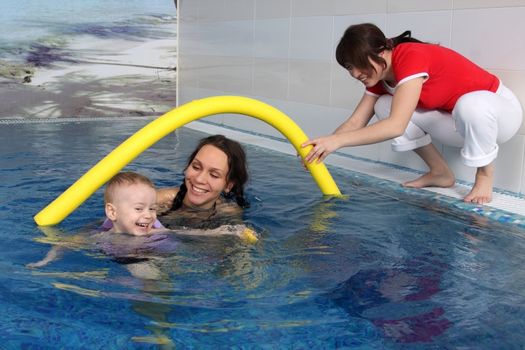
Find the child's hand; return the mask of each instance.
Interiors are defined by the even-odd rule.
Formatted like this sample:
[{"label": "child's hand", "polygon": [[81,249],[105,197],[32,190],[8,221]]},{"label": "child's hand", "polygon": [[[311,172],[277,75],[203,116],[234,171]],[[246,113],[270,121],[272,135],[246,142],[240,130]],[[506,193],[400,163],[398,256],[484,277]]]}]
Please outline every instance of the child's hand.
[{"label": "child's hand", "polygon": [[61,254],[63,248],[62,248],[58,246],[53,246],[42,260],[32,263],[27,264],[26,267],[29,268],[39,268],[45,266],[51,262],[57,259],[58,259]]},{"label": "child's hand", "polygon": [[39,268],[45,266],[49,263],[49,260],[45,259],[43,259],[37,262],[31,263],[26,264],[26,267],[29,268]]}]

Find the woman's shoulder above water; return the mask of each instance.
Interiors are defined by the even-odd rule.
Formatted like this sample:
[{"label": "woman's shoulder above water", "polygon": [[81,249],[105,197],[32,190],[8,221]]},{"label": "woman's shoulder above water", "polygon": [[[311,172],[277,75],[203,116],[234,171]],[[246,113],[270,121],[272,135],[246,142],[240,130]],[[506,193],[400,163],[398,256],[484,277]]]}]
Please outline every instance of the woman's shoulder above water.
[{"label": "woman's shoulder above water", "polygon": [[157,189],[157,195],[158,213],[161,214],[166,212],[170,210],[173,204],[173,202],[175,198],[179,191],[179,187],[169,187],[171,188],[167,188]]}]

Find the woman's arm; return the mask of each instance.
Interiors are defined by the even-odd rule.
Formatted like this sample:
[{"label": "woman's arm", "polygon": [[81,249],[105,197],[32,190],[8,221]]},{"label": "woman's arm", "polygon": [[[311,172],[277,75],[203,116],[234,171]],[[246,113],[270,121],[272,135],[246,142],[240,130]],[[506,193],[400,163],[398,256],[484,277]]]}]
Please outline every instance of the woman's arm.
[{"label": "woman's arm", "polygon": [[[232,235],[237,236],[244,242],[253,244],[258,241],[258,237],[254,230],[250,229],[246,225],[242,224],[235,225],[223,225],[213,229],[195,229],[173,230],[168,230],[171,232],[178,235],[197,236],[202,236],[213,237],[225,235]],[[159,229],[158,233],[163,231]],[[167,231],[165,229],[163,232]]]},{"label": "woman's arm", "polygon": [[420,77],[405,82],[397,87],[393,97],[390,116],[373,124],[356,130],[340,131],[335,134],[307,141],[301,147],[312,145],[313,147],[305,158],[305,162],[311,162],[317,159],[317,162],[321,162],[332,152],[342,147],[372,144],[380,142],[400,136],[403,134],[417,106],[419,99],[424,78]]},{"label": "woman's arm", "polygon": [[390,113],[389,117],[359,130],[346,132],[339,135],[338,148],[346,146],[354,146],[378,143],[387,140],[400,136],[404,133],[411,118],[416,108],[419,99],[424,78],[420,77],[408,81],[398,86],[394,94]]},{"label": "woman's arm", "polygon": [[337,128],[333,133],[336,134],[348,131],[356,130],[365,127],[373,116],[374,114],[374,106],[378,98],[374,96],[368,94],[364,94],[361,99],[351,116]]},{"label": "woman's arm", "polygon": [[[364,93],[360,101],[354,111],[349,118],[338,127],[335,130],[332,135],[343,133],[349,131],[357,130],[362,128],[367,125],[374,114],[374,107],[378,97]],[[306,170],[306,164],[310,162],[309,158],[311,151],[302,163]],[[313,143],[308,143],[308,142],[320,139],[321,138],[309,140],[307,143],[302,143],[301,148]],[[299,152],[297,155],[299,156]]]}]

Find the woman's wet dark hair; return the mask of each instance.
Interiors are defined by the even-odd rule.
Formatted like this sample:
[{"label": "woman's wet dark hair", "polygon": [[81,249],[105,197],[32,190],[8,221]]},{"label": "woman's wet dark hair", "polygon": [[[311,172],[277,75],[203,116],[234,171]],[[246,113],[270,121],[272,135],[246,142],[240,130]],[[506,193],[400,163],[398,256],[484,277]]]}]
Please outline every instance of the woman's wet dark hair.
[{"label": "woman's wet dark hair", "polygon": [[[237,142],[227,138],[222,135],[214,135],[201,139],[198,145],[194,151],[189,157],[185,169],[188,168],[201,148],[207,145],[211,145],[221,150],[227,155],[228,161],[228,167],[227,182],[231,182],[234,184],[229,193],[224,193],[225,198],[234,198],[237,204],[242,208],[247,208],[249,205],[244,196],[244,186],[248,179],[248,173],[246,155],[241,145]],[[187,192],[187,188],[184,181],[183,181],[173,202],[171,210],[177,210],[182,206],[184,198]]]},{"label": "woman's wet dark hair", "polygon": [[379,54],[385,50],[391,50],[400,43],[411,42],[423,43],[419,40],[411,37],[411,31],[407,30],[398,36],[387,40],[384,34],[376,25],[369,23],[364,23],[351,26],[346,30],[339,43],[336,49],[336,59],[339,64],[346,69],[353,67],[368,71],[375,70],[369,60],[369,58],[375,62],[386,67],[386,62]]}]

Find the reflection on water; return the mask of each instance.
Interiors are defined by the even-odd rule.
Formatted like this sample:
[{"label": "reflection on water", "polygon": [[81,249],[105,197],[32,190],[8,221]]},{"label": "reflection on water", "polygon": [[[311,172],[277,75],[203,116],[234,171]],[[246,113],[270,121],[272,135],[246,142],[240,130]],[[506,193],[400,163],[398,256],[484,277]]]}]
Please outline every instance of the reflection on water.
[{"label": "reflection on water", "polygon": [[437,303],[432,301],[432,297],[441,291],[440,285],[443,273],[447,270],[447,266],[443,266],[437,261],[429,261],[424,257],[412,261],[400,262],[393,268],[389,270],[361,270],[339,285],[326,297],[354,317],[362,317],[368,319],[382,331],[384,335],[401,343],[428,342],[441,335],[450,327],[451,323],[446,317],[444,308]]}]

